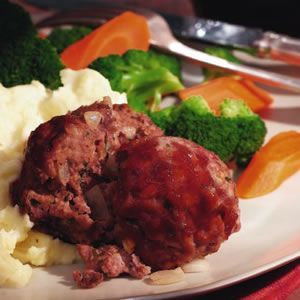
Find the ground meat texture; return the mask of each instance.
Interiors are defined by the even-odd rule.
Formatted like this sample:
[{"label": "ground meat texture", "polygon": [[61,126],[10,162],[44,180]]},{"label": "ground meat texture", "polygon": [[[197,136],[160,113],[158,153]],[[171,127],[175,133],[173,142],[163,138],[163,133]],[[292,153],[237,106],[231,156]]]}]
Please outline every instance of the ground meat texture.
[{"label": "ground meat texture", "polygon": [[90,269],[82,272],[78,271],[78,270],[73,272],[73,278],[79,288],[91,288],[95,287],[101,283],[104,279],[104,275],[102,273],[94,271],[95,270]]},{"label": "ground meat texture", "polygon": [[127,273],[136,278],[141,279],[150,273],[151,269],[147,266],[140,262],[139,258],[136,255],[127,253],[126,251],[114,245],[108,245],[97,248],[92,247],[88,245],[77,245],[77,248],[80,255],[85,264],[85,269],[83,272],[77,271],[73,271],[73,278],[79,287],[87,288],[91,288],[97,285],[103,281],[104,275],[108,277],[117,277],[123,273]]},{"label": "ground meat texture", "polygon": [[238,202],[235,192],[235,187],[227,166],[213,153],[190,141],[181,138],[169,137],[154,137],[152,138],[143,138],[121,147],[117,155],[117,162],[119,170],[119,187],[113,202],[114,213],[117,217],[115,230],[116,238],[120,243],[130,243],[134,245],[134,252],[141,258],[143,262],[155,269],[170,269],[189,262],[194,258],[201,257],[218,250],[222,242],[228,238],[230,234],[238,230],[240,226]]},{"label": "ground meat texture", "polygon": [[11,185],[11,193],[14,204],[18,204],[24,213],[28,213],[36,228],[68,242],[89,244],[101,240],[104,232],[112,225],[112,219],[109,213],[100,213],[104,204],[110,207],[106,197],[98,197],[99,201],[88,201],[86,194],[97,184],[102,185],[105,196],[111,194],[115,172],[114,167],[114,154],[121,145],[140,137],[151,135],[163,135],[162,131],[152,123],[150,119],[145,115],[133,112],[127,105],[111,105],[110,99],[105,99],[104,101],[81,107],[75,111],[63,116],[56,117],[38,127],[29,137],[24,162],[20,177]]}]

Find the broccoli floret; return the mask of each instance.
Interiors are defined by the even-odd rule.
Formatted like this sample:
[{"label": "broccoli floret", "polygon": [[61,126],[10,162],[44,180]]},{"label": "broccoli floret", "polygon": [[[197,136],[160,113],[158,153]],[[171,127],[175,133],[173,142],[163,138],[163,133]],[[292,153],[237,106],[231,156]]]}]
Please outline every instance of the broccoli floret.
[{"label": "broccoli floret", "polygon": [[33,80],[38,80],[44,84],[47,88],[56,89],[61,85],[60,72],[63,66],[57,53],[48,40],[44,40],[37,37],[35,29],[28,14],[20,7],[5,1],[0,3],[1,16],[0,21],[3,30],[0,30],[0,83],[7,87],[10,87],[21,84],[29,84]]},{"label": "broccoli floret", "polygon": [[205,148],[214,152],[224,161],[236,160],[240,164],[245,164],[261,146],[263,142],[266,132],[265,125],[258,115],[254,114],[242,101],[232,100],[225,100],[220,107],[221,115],[219,116],[214,115],[203,98],[194,96],[176,106],[172,106],[160,111],[149,114],[153,122],[163,129],[167,135],[178,136],[192,140]]},{"label": "broccoli floret", "polygon": [[253,155],[261,146],[263,144],[266,133],[266,127],[264,123],[258,115],[254,114],[246,104],[242,101],[226,99],[220,106],[221,117],[230,119],[236,123],[238,128],[239,136],[239,142],[235,150],[234,154],[239,165],[246,165],[250,160]]},{"label": "broccoli floret", "polygon": [[[237,64],[241,64],[240,60],[235,56],[232,54],[231,50],[225,48],[215,47],[208,47],[204,49],[204,53],[205,52],[209,54],[226,60]],[[210,69],[209,68],[205,68],[203,69],[205,80],[209,80],[215,78],[228,75],[229,74],[223,71]]]},{"label": "broccoli floret", "polygon": [[157,68],[164,67],[177,77],[181,79],[181,67],[178,59],[174,56],[162,54],[152,50],[146,52],[137,50],[129,50],[124,54],[124,58],[127,63],[131,66],[138,69],[138,70],[149,69],[149,70]]},{"label": "broccoli floret", "polygon": [[[237,64],[241,64],[241,62],[238,57],[236,57],[232,50],[234,50],[233,49],[221,47],[205,47],[203,51],[209,54],[226,60],[233,63]],[[227,76],[230,75],[230,74],[223,71],[206,68],[203,68],[203,72],[204,74],[205,80],[208,80],[223,76]],[[257,50],[253,48],[245,48],[241,49],[238,49],[241,51],[248,54],[249,55],[257,56]]]},{"label": "broccoli floret", "polygon": [[78,27],[66,28],[56,28],[51,32],[47,38],[56,49],[58,53],[60,53],[66,48],[70,45],[88,35],[92,30],[91,28],[82,26],[76,26]]},{"label": "broccoli floret", "polygon": [[193,96],[189,97],[188,101],[184,101],[178,108],[179,113],[180,112],[183,110],[193,111],[199,115],[203,115],[212,114],[212,112],[208,104],[202,97],[198,96]]},{"label": "broccoli floret", "polygon": [[17,5],[5,0],[0,0],[0,10],[1,14],[0,21],[0,48],[4,47],[9,42],[18,40],[20,38],[36,36],[37,32],[32,22],[29,14],[21,7]]},{"label": "broccoli floret", "polygon": [[206,101],[201,97],[194,96],[183,102],[174,110],[173,117],[173,121],[166,133],[171,135],[180,136],[192,140],[205,148],[214,152],[219,155],[222,160],[227,161],[231,160],[233,157],[234,150],[238,142],[238,137],[236,124],[227,118],[216,117],[210,109]]},{"label": "broccoli floret", "polygon": [[205,52],[212,55],[217,57],[222,58],[230,62],[236,63],[237,64],[241,64],[240,60],[235,56],[232,54],[231,50],[225,48],[215,47],[208,47],[204,49]]},{"label": "broccoli floret", "polygon": [[89,67],[98,71],[105,76],[109,80],[111,85],[114,90],[127,93],[128,103],[134,110],[146,112],[157,110],[161,101],[162,95],[174,92],[183,88],[180,79],[180,63],[175,57],[158,53],[151,50],[146,52],[138,50],[130,50],[121,56],[115,55],[110,55],[106,57],[95,60]]},{"label": "broccoli floret", "polygon": [[220,104],[219,108],[221,116],[226,117],[239,117],[256,116],[251,110],[245,103],[245,102],[241,100],[230,99],[226,99]]},{"label": "broccoli floret", "polygon": [[51,45],[49,41],[41,39],[37,37],[34,37],[9,43],[0,49],[0,81],[4,86],[9,87],[21,84],[29,84],[33,80],[38,80],[50,89],[56,89],[61,85],[60,72],[63,66],[55,49]]},{"label": "broccoli floret", "polygon": [[172,115],[176,107],[174,106],[170,106],[162,110],[154,112],[150,112],[149,115],[154,123],[162,129],[165,130],[170,127],[173,117]]}]

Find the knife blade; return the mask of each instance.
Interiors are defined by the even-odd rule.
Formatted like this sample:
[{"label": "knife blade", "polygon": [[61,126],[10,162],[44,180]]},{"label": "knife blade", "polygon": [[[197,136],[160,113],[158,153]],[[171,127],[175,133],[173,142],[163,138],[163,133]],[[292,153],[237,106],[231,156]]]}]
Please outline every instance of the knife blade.
[{"label": "knife blade", "polygon": [[264,31],[258,28],[251,28],[219,21],[195,17],[185,17],[163,13],[161,13],[171,27],[174,34],[180,38],[192,39],[210,43],[244,50],[255,49],[258,55],[260,56],[284,61],[290,64],[296,65],[300,65],[300,40],[298,39],[268,31]]},{"label": "knife blade", "polygon": [[263,37],[263,30],[256,28],[248,28],[241,26],[213,20],[201,18],[191,17],[184,17],[162,13],[161,14],[166,20],[169,24],[172,30],[175,35],[183,38],[192,39],[198,39],[210,43],[239,48],[252,48],[255,42]]}]

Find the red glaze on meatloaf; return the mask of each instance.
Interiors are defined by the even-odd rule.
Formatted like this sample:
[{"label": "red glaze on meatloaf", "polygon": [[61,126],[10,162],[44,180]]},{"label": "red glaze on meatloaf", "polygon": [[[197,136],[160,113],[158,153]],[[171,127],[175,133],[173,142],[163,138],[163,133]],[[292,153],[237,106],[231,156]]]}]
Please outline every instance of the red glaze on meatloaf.
[{"label": "red glaze on meatloaf", "polygon": [[230,234],[238,230],[240,226],[238,200],[235,194],[235,186],[232,180],[230,172],[226,165],[213,153],[190,141],[180,138],[163,136],[138,139],[120,148],[117,155],[117,161],[119,168],[119,187],[113,202],[113,206],[116,217],[116,236],[119,243],[130,242],[135,245],[134,251],[141,259],[145,263],[155,269],[169,269],[189,262],[194,258],[201,257],[218,250],[222,242],[228,238]]}]

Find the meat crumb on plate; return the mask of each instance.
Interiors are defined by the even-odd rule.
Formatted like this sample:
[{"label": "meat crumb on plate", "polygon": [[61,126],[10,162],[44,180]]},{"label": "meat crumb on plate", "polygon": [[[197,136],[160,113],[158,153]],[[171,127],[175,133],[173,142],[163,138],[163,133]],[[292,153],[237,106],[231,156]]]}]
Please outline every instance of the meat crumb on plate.
[{"label": "meat crumb on plate", "polygon": [[85,264],[85,270],[81,272],[79,271],[74,271],[73,276],[74,280],[79,287],[84,288],[91,288],[101,283],[104,279],[104,275],[108,277],[117,277],[121,274],[126,273],[130,274],[132,277],[140,279],[149,274],[151,270],[151,268],[143,264],[135,254],[129,254],[124,250],[114,245],[107,245],[97,248],[87,245],[77,245],[78,250],[81,257]]}]

